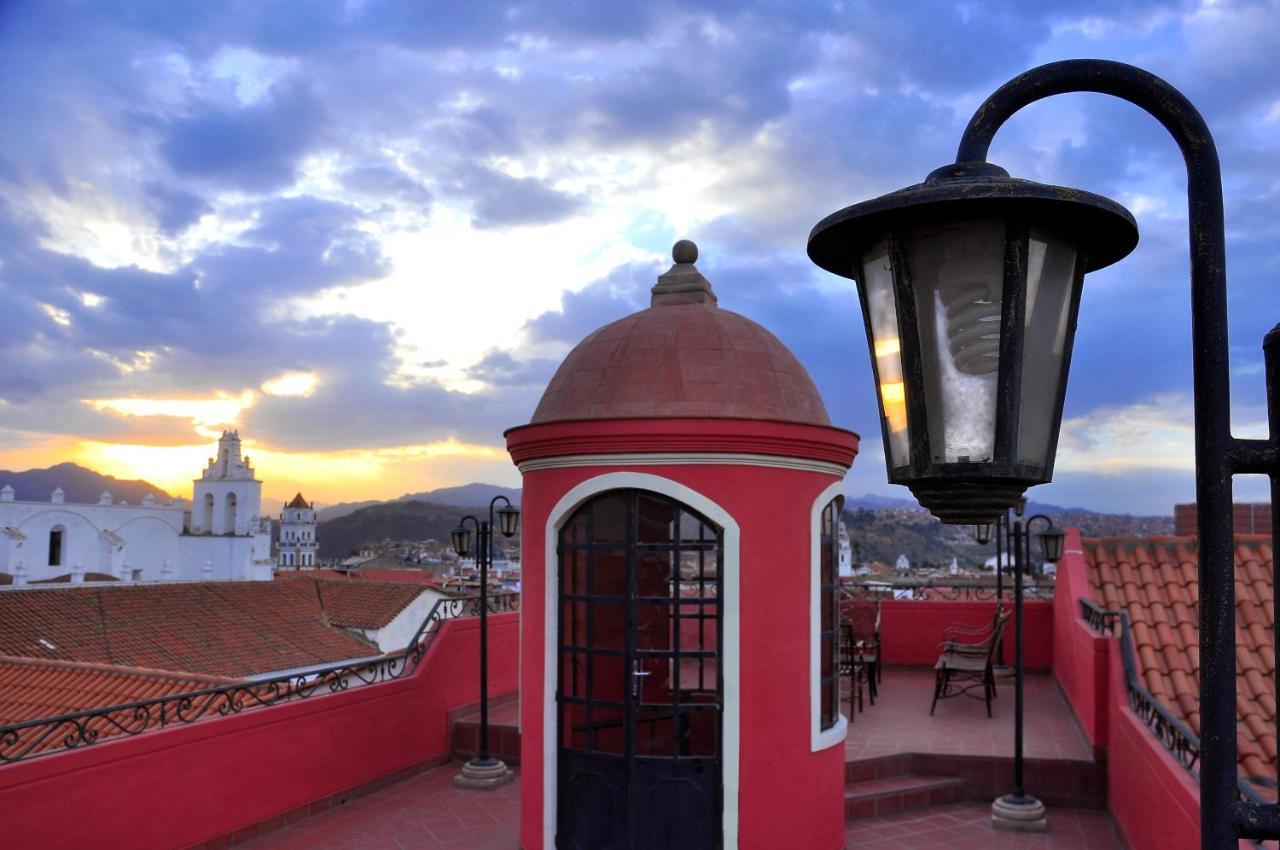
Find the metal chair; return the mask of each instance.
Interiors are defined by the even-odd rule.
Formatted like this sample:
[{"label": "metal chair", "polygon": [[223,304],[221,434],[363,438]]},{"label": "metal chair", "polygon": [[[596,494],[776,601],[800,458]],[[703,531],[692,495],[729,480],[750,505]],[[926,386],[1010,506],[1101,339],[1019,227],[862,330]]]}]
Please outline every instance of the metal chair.
[{"label": "metal chair", "polygon": [[1010,612],[999,606],[993,624],[985,642],[981,644],[954,642],[944,642],[942,653],[935,666],[935,688],[929,716],[933,716],[938,700],[962,695],[977,696],[969,693],[981,685],[989,719],[992,715],[990,702],[996,695],[995,679],[992,668],[995,651],[1010,616]]}]

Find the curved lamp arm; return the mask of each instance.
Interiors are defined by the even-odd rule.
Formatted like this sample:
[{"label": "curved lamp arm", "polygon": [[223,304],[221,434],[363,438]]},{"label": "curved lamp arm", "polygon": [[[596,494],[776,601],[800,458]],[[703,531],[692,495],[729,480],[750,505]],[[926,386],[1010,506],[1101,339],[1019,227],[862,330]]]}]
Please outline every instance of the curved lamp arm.
[{"label": "curved lamp arm", "polygon": [[1231,475],[1236,472],[1277,472],[1277,434],[1270,441],[1234,440],[1230,433],[1229,386],[1224,223],[1220,169],[1215,143],[1203,118],[1186,97],[1162,79],[1133,66],[1105,60],[1073,60],[1046,64],[1015,78],[993,93],[974,113],[958,147],[957,162],[984,161],[995,132],[1017,110],[1040,99],[1067,92],[1096,92],[1114,96],[1140,107],[1159,121],[1178,144],[1187,167],[1191,273],[1192,332],[1199,550],[1201,690],[1201,847],[1219,850],[1236,846],[1237,836],[1270,837],[1280,833],[1278,807],[1235,803],[1237,780],[1236,758],[1234,560],[1231,520]]}]

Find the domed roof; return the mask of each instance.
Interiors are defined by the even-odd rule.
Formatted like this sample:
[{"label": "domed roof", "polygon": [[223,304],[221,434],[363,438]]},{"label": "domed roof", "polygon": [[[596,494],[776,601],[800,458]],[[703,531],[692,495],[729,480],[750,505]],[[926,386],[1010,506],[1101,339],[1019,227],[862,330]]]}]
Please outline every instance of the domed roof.
[{"label": "domed roof", "polygon": [[591,419],[696,417],[775,420],[825,426],[831,425],[824,404],[806,369],[776,337],[760,325],[736,313],[719,308],[709,282],[696,270],[697,247],[684,239],[673,248],[674,264],[652,289],[651,307],[597,329],[570,352],[551,380],[533,416],[531,423]]}]

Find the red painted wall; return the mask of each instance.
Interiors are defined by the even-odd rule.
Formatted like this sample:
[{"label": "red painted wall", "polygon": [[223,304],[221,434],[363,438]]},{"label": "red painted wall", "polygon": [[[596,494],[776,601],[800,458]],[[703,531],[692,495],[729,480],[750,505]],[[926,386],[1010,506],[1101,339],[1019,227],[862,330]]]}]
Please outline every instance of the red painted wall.
[{"label": "red painted wall", "polygon": [[[887,665],[934,666],[939,657],[944,628],[955,623],[971,627],[989,627],[994,615],[994,602],[961,602],[930,600],[884,600],[881,609],[882,662]],[[1053,664],[1053,605],[1045,600],[1024,601],[1024,661],[1027,669],[1047,669]],[[1012,665],[1015,655],[1015,638],[1011,619],[1004,638],[1005,662]]]},{"label": "red painted wall", "polygon": [[814,754],[810,750],[809,618],[810,512],[816,497],[837,478],[830,474],[755,466],[703,465],[659,465],[535,470],[524,473],[522,558],[523,564],[521,707],[522,730],[521,843],[524,850],[552,850],[543,846],[543,696],[545,529],[550,512],[567,491],[583,481],[614,471],[644,472],[677,481],[717,503],[734,517],[741,530],[741,675],[739,846],[743,850],[775,850],[781,846],[831,850],[844,846],[843,785],[844,747],[838,745]]},{"label": "red painted wall", "polygon": [[1113,820],[1130,850],[1197,850],[1199,846],[1199,788],[1188,772],[1177,763],[1148,727],[1129,709],[1123,677],[1118,639],[1110,639],[1108,657],[1112,696],[1109,700],[1108,793],[1108,806]]},{"label": "red painted wall", "polygon": [[1199,847],[1199,812],[1198,785],[1129,708],[1118,639],[1098,635],[1080,618],[1079,597],[1092,597],[1079,531],[1069,528],[1063,561],[1059,563],[1053,611],[1054,627],[1053,672],[1094,748],[1105,749],[1108,774],[1108,809],[1130,850],[1194,850]]},{"label": "red painted wall", "polygon": [[[317,800],[447,753],[449,710],[478,700],[478,620],[447,621],[417,670],[404,679],[153,732],[0,767],[0,847],[81,850],[92,846],[166,850],[205,842],[270,819]],[[498,695],[515,689],[518,614],[490,617],[490,689]]]},{"label": "red painted wall", "polygon": [[1109,653],[1112,640],[1098,634],[1081,619],[1079,601],[1081,597],[1092,598],[1080,535],[1077,529],[1068,529],[1064,558],[1057,566],[1057,584],[1053,606],[1054,628],[1054,644],[1053,671],[1077,719],[1090,742],[1098,750],[1108,744],[1110,679]]}]

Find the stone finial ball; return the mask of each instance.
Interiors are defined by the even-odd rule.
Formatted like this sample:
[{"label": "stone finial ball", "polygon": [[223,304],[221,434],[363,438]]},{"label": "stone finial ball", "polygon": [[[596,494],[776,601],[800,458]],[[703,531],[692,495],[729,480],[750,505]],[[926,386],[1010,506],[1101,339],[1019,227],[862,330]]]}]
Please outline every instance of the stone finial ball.
[{"label": "stone finial ball", "polygon": [[672,250],[672,255],[675,262],[679,264],[692,264],[698,259],[698,249],[696,245],[693,241],[687,239],[683,239],[675,243]]}]

